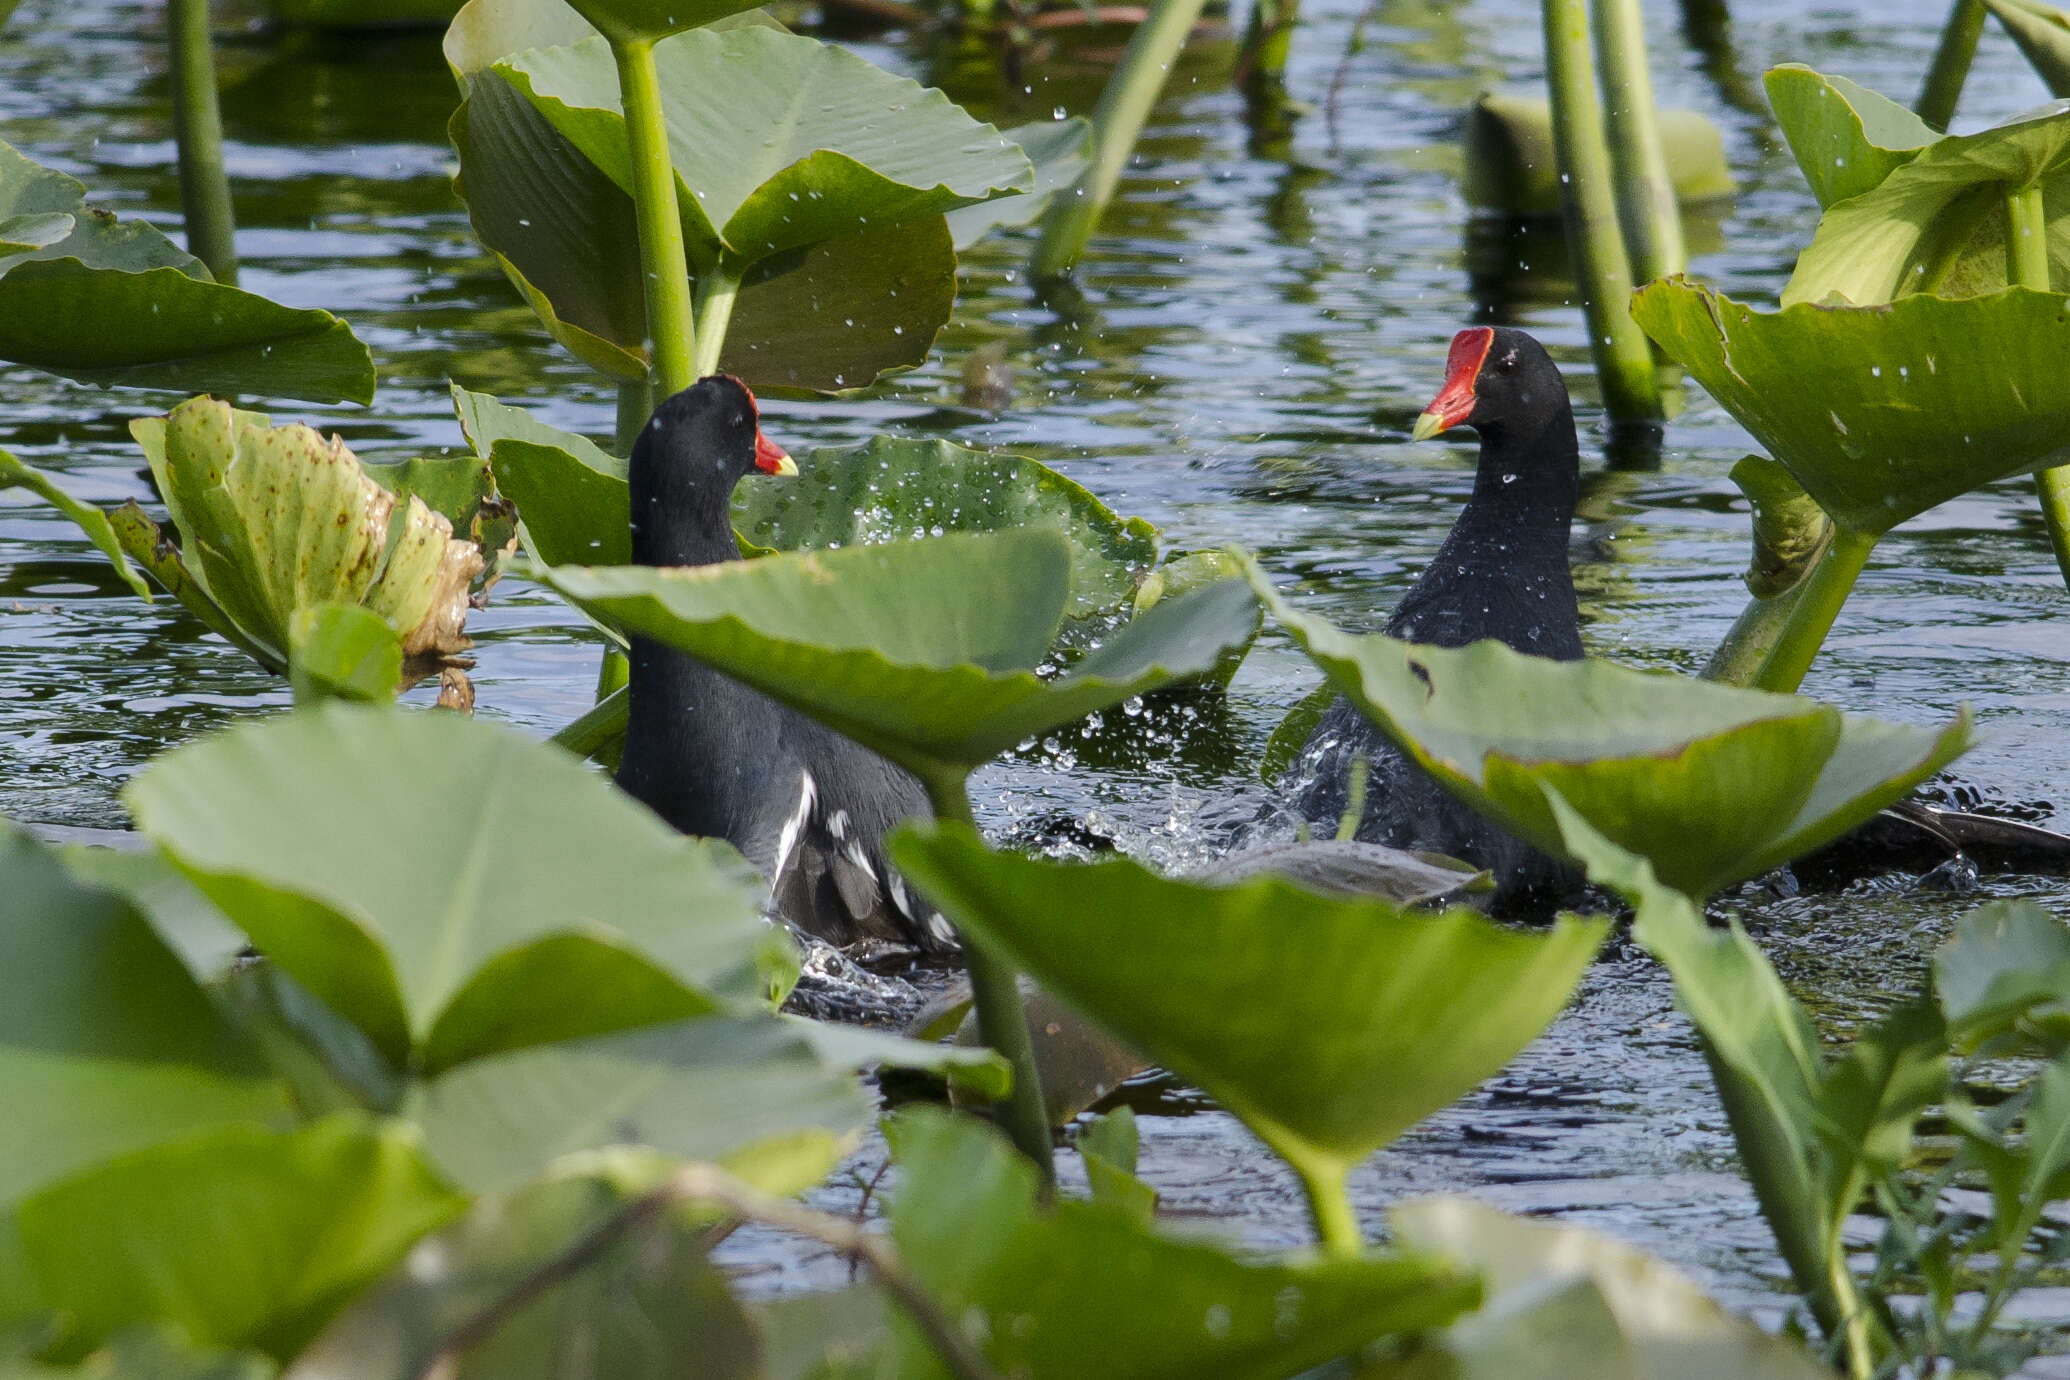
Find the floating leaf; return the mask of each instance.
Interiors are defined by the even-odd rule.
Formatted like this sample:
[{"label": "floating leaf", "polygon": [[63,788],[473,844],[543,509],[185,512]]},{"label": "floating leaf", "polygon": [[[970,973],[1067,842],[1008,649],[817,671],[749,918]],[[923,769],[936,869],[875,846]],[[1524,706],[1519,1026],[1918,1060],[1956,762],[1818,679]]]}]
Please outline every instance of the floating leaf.
[{"label": "floating leaf", "polygon": [[690,569],[564,567],[537,572],[539,578],[591,613],[629,631],[680,648],[922,773],[969,770],[1023,740],[1149,690],[1203,673],[1249,634],[1255,606],[1240,582],[1231,581],[1173,600],[1127,625],[1065,674],[1045,680],[1035,673],[1068,606],[1071,546],[1055,528],[1038,527],[773,557]]},{"label": "floating leaf", "polygon": [[469,1061],[430,1082],[412,1106],[432,1159],[455,1181],[476,1192],[502,1191],[523,1184],[565,1154],[617,1145],[647,1145],[677,1158],[721,1162],[755,1159],[761,1146],[816,1132],[827,1154],[805,1181],[782,1186],[785,1193],[811,1186],[831,1164],[839,1140],[867,1125],[872,1111],[853,1073],[823,1060],[802,1030],[772,1015],[749,1019],[707,1016],[583,1039],[536,1045]]},{"label": "floating leaf", "polygon": [[[902,1178],[890,1212],[892,1236],[906,1265],[951,1320],[985,1324],[966,1332],[1000,1372],[1044,1380],[1108,1373],[1144,1380],[1211,1375],[1223,1380],[1288,1376],[1355,1351],[1375,1338],[1441,1325],[1475,1302],[1477,1285],[1430,1258],[1394,1254],[1296,1264],[1239,1260],[1210,1245],[1160,1236],[1128,1212],[1066,1199],[1047,1207],[1037,1203],[1035,1169],[990,1128],[968,1119],[918,1109],[900,1114],[886,1128]],[[949,1374],[909,1322],[900,1316],[893,1322],[897,1360],[891,1373],[914,1380]]]},{"label": "floating leaf", "polygon": [[1943,137],[1910,110],[1843,77],[1823,75],[1802,64],[1786,64],[1768,70],[1763,81],[1775,116],[1821,208],[1876,188],[1894,170],[1911,161],[1922,150]]},{"label": "floating leaf", "polygon": [[1607,922],[1565,916],[1544,934],[1509,930],[1468,909],[1432,916],[1383,902],[1328,900],[1272,878],[1222,887],[1165,879],[1126,859],[1070,865],[991,852],[966,829],[902,831],[892,847],[897,866],[961,929],[981,938],[1098,1024],[1207,1091],[1289,1160],[1347,1167],[1497,1072],[1557,1015],[1607,933]]},{"label": "floating leaf", "polygon": [[453,1380],[567,1380],[571,1357],[580,1357],[580,1373],[617,1380],[676,1380],[690,1367],[701,1380],[753,1380],[761,1375],[755,1331],[707,1257],[704,1229],[676,1214],[649,1209],[646,1186],[606,1165],[541,1181],[479,1205],[468,1216],[420,1244],[401,1265],[339,1315],[283,1375],[282,1380],[415,1380],[434,1371]]},{"label": "floating leaf", "polygon": [[463,633],[471,582],[482,567],[482,555],[471,543],[452,540],[451,524],[414,497],[400,500],[372,479],[338,437],[327,442],[307,426],[270,427],[268,419],[209,398],[195,398],[163,418],[138,418],[130,428],[144,450],[183,542],[175,559],[188,580],[275,666],[286,666],[294,613],[328,603],[360,604],[383,618],[400,635],[405,655],[450,653],[471,645]]},{"label": "floating leaf", "polygon": [[1255,569],[1252,583],[1280,620],[1350,700],[1450,793],[1547,852],[1565,854],[1563,833],[1545,796],[1553,790],[1621,847],[1649,859],[1668,884],[1697,897],[1774,868],[1847,832],[1960,755],[1971,739],[1967,711],[1941,731],[1850,716],[1810,700],[1631,669],[1600,660],[1557,662],[1523,655],[1492,639],[1453,650],[1343,633],[1321,618],[1295,611]]},{"label": "floating leaf", "polygon": [[[156,228],[85,207],[85,185],[37,164],[0,142],[0,338],[0,358],[97,385],[250,393],[327,402],[370,402],[376,382],[370,354],[345,322],[325,311],[289,309],[255,294],[214,282],[199,261],[179,250]],[[67,234],[56,236],[56,215],[72,218]]]},{"label": "floating leaf", "polygon": [[[1462,193],[1468,204],[1510,215],[1557,217],[1561,212],[1561,193],[1549,100],[1484,92],[1464,114]],[[1699,111],[1664,107],[1657,111],[1658,132],[1678,202],[1690,204],[1727,198],[1736,190],[1719,127]]]},{"label": "floating leaf", "polygon": [[760,884],[726,845],[684,838],[564,754],[506,728],[458,715],[412,713],[335,704],[239,727],[161,757],[124,792],[139,825],[280,966],[365,1032],[391,1062],[433,1074],[473,1056],[754,1003],[795,962],[786,940],[757,916]]},{"label": "floating leaf", "polygon": [[463,1211],[466,1200],[441,1183],[422,1159],[413,1129],[397,1125],[377,1127],[345,1114],[287,1133],[231,1127],[144,1149],[73,1176],[26,1199],[19,1213],[24,1251],[48,1301],[68,1315],[75,1339],[98,1342],[119,1326],[148,1321],[171,1322],[204,1346],[255,1347],[283,1360],[297,1352],[344,1302],[397,1261],[413,1241]]},{"label": "floating leaf", "polygon": [[104,554],[127,585],[148,602],[152,599],[148,587],[127,558],[106,514],[97,508],[73,498],[47,476],[20,461],[0,448],[0,489],[20,487],[30,490],[73,520],[96,548]]},{"label": "floating leaf", "polygon": [[[1671,1266],[1607,1236],[1576,1228],[1515,1217],[1462,1196],[1418,1199],[1390,1210],[1396,1240],[1480,1271],[1489,1297],[1480,1311],[1417,1344],[1445,1355],[1453,1380],[1546,1380],[1583,1374],[1632,1380],[1819,1380],[1833,1373],[1799,1345],[1728,1312]],[[1586,1286],[1582,1297],[1556,1287],[1564,1279]],[[1367,1374],[1375,1378],[1392,1373],[1382,1367]]]},{"label": "floating leaf", "polygon": [[1644,330],[1773,455],[1841,526],[1874,536],[1938,504],[1998,479],[2063,463],[2070,455],[2070,383],[2054,363],[2070,345],[2070,298],[2018,288],[1956,301],[1920,293],[1872,307],[1800,303],[1777,312],[1760,311],[1678,277],[1649,284],[1634,296],[1633,311]]}]

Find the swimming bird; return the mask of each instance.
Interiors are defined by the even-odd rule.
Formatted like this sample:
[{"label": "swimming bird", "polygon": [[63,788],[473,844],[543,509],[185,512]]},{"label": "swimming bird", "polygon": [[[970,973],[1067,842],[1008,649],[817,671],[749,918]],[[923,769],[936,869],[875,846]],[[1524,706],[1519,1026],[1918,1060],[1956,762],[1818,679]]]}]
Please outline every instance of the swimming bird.
[{"label": "swimming bird", "polygon": [[[1492,637],[1521,652],[1560,660],[1580,659],[1583,651],[1568,551],[1578,487],[1579,451],[1569,394],[1559,370],[1535,338],[1512,328],[1475,327],[1460,331],[1451,344],[1442,389],[1416,422],[1412,436],[1420,441],[1457,426],[1474,427],[1482,442],[1473,493],[1432,561],[1384,626],[1389,637],[1452,648]],[[1294,769],[1295,807],[1305,818],[1334,830],[1348,806],[1354,759],[1364,757],[1370,766],[1364,808],[1355,836],[1362,841],[1447,854],[1493,871],[1497,906],[1513,908],[1572,890],[1575,874],[1449,796],[1340,695],[1313,730]]]},{"label": "swimming bird", "polygon": [[[952,927],[908,888],[885,859],[882,834],[900,819],[928,812],[921,783],[895,764],[683,652],[639,636],[630,640],[629,716],[617,783],[683,833],[727,839],[771,881],[773,906],[795,927],[840,946],[871,939],[900,941],[935,951],[956,947]],[[633,562],[650,566],[697,566],[741,558],[729,515],[732,490],[747,474],[797,475],[795,462],[761,432],[755,398],[739,379],[710,376],[659,404],[637,438],[629,462]]]}]

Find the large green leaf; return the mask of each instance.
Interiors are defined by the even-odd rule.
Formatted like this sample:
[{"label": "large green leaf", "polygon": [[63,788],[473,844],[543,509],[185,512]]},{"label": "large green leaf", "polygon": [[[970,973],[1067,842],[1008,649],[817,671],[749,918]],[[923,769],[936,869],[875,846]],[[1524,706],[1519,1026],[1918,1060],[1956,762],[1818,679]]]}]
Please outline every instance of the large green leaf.
[{"label": "large green leaf", "polygon": [[433,1238],[336,1318],[287,1370],[282,1380],[415,1380],[434,1372],[454,1380],[674,1380],[691,1373],[703,1380],[757,1380],[759,1341],[721,1274],[710,1265],[702,1224],[650,1208],[647,1185],[607,1163],[535,1183],[487,1202]]},{"label": "large green leaf", "polygon": [[[778,1017],[740,1018],[709,1016],[583,1039],[535,1046],[470,1061],[428,1083],[410,1113],[423,1126],[430,1157],[455,1181],[478,1193],[500,1191],[525,1183],[562,1155],[616,1145],[646,1145],[682,1159],[725,1161],[759,1156],[761,1147],[818,1131],[831,1160],[835,1143],[866,1125],[872,1109],[852,1071],[824,1062],[802,1032]],[[828,1165],[822,1161],[816,1173],[784,1191],[808,1187]]]},{"label": "large green leaf", "polygon": [[792,959],[787,940],[757,917],[758,882],[726,845],[684,838],[562,753],[506,728],[460,716],[334,705],[242,726],[160,758],[124,792],[138,823],[275,962],[367,1033],[391,1061],[435,1073],[474,1055],[703,1013],[759,998]]},{"label": "large green leaf", "polygon": [[350,1297],[393,1265],[417,1238],[460,1213],[467,1201],[440,1181],[422,1158],[413,1129],[395,1123],[381,1128],[343,1114],[286,1134],[231,1127],[145,1149],[72,1176],[27,1198],[19,1211],[23,1248],[48,1302],[67,1313],[75,1341],[97,1342],[125,1324],[170,1322],[204,1345],[257,1347],[283,1360],[295,1354]]},{"label": "large green leaf", "polygon": [[[900,1115],[886,1127],[902,1176],[890,1213],[892,1237],[906,1266],[1001,1373],[1050,1380],[1109,1374],[1140,1380],[1209,1376],[1230,1380],[1289,1376],[1354,1351],[1377,1338],[1442,1325],[1478,1299],[1476,1282],[1427,1257],[1389,1254],[1300,1264],[1238,1259],[1211,1245],[1159,1235],[1126,1211],[1068,1199],[1046,1209],[1036,1201],[1036,1171],[990,1128],[967,1118],[917,1109]],[[898,1356],[892,1373],[909,1380],[949,1374],[910,1323],[901,1316],[893,1323]]]},{"label": "large green leaf", "polygon": [[1763,81],[1776,118],[1815,196],[1823,208],[1870,190],[1943,136],[1906,108],[1843,77],[1823,75],[1802,64],[1786,64],[1769,70]]},{"label": "large green leaf", "polygon": [[327,441],[306,425],[270,426],[267,418],[203,396],[187,401],[166,417],[137,419],[131,424],[183,541],[176,560],[205,597],[278,667],[288,664],[294,615],[327,604],[362,605],[394,628],[405,654],[453,652],[470,645],[463,633],[472,579],[483,568],[482,554],[471,542],[454,540],[450,521],[412,495],[401,499],[373,479],[336,436]]},{"label": "large green leaf", "polygon": [[[500,75],[480,73],[448,129],[462,164],[457,184],[477,236],[557,341],[592,368],[623,381],[644,379],[648,365],[642,272],[632,198],[589,160]],[[876,220],[794,252],[768,256],[748,269],[738,292],[721,356],[721,367],[760,389],[831,391],[865,386],[880,373],[920,363],[954,305],[955,258],[946,223],[937,215],[893,223]]]},{"label": "large green leaf", "polygon": [[[236,393],[369,403],[376,385],[371,355],[343,321],[326,311],[289,309],[258,295],[211,281],[205,268],[146,222],[124,221],[85,206],[85,185],[37,164],[0,142],[0,357],[92,384]],[[58,237],[58,217],[70,217],[68,232]]]},{"label": "large green leaf", "polygon": [[[1389,1211],[1397,1241],[1479,1270],[1490,1298],[1480,1311],[1419,1343],[1443,1355],[1447,1366],[1429,1369],[1427,1352],[1403,1375],[1444,1376],[1449,1380],[1568,1380],[1581,1375],[1649,1380],[1819,1380],[1834,1374],[1800,1344],[1772,1335],[1753,1322],[1729,1313],[1671,1266],[1614,1239],[1577,1228],[1519,1218],[1463,1197],[1417,1199]],[[1558,1281],[1585,1280],[1607,1326],[1598,1336]],[[1379,1380],[1394,1373],[1383,1365],[1363,1372],[1360,1380]]]},{"label": "large green leaf", "polygon": [[1857,305],[1884,303],[1916,292],[1963,297],[2000,290],[2008,284],[2006,198],[2015,191],[2038,186],[2050,225],[2048,255],[2058,275],[2070,273],[2070,226],[2063,223],[2070,206],[2070,110],[2053,105],[1978,134],[1940,138],[1863,193],[1829,206],[1781,296],[1783,306],[1822,300],[1834,293]]},{"label": "large green leaf", "polygon": [[1842,527],[1873,535],[1987,482],[2063,463],[2070,455],[2070,382],[2055,362],[2070,345],[2070,316],[2064,296],[2013,288],[1987,296],[1952,300],[1920,293],[1874,307],[1801,303],[1776,312],[1761,311],[1677,278],[1654,282],[1634,296],[1634,313],[1648,334],[1771,452]]},{"label": "large green leaf", "polygon": [[2056,97],[2070,96],[2070,14],[2057,7],[2032,0],[1982,0],[1985,6],[1999,21]]},{"label": "large green leaf", "polygon": [[224,1123],[266,1124],[287,1114],[285,1091],[137,911],[115,892],[77,882],[46,847],[0,822],[0,1107],[0,1217],[24,1192],[86,1165],[201,1127]]},{"label": "large green leaf", "polygon": [[1019,145],[1033,166],[1033,189],[1022,195],[998,198],[947,212],[947,220],[958,252],[971,247],[995,229],[1026,226],[1035,223],[1053,198],[1077,185],[1092,155],[1093,131],[1090,121],[1076,116],[1061,120],[1044,120],[1002,131],[1004,137]]},{"label": "large green leaf", "polygon": [[979,936],[1092,1020],[1210,1093],[1288,1158],[1347,1167],[1495,1074],[1559,1013],[1608,930],[1607,922],[1566,917],[1542,934],[1507,929],[1466,908],[1434,916],[1385,902],[1327,899],[1273,878],[1219,887],[1165,879],[1127,859],[1071,865],[990,852],[967,829],[902,832],[893,846],[899,867],[961,930]]},{"label": "large green leaf", "polygon": [[[700,274],[725,258],[742,268],[772,255],[855,234],[863,225],[909,221],[1033,188],[1033,168],[1018,144],[972,118],[940,92],[881,70],[855,54],[821,41],[757,27],[687,32],[656,45],[655,51],[692,272]],[[601,39],[521,53],[496,66],[591,161],[628,195],[632,187],[631,156],[611,50]]]},{"label": "large green leaf", "polygon": [[1453,795],[1550,853],[1565,853],[1563,833],[1545,796],[1553,789],[1620,846],[1649,859],[1667,884],[1698,896],[1788,862],[1851,829],[1945,766],[1971,741],[1967,712],[1940,731],[1846,715],[1807,699],[1746,690],[1679,676],[1637,671],[1600,660],[1561,662],[1526,656],[1492,640],[1457,649],[1413,645],[1377,635],[1355,637],[1288,605],[1253,566],[1253,584],[1279,620],[1356,706]]},{"label": "large green leaf", "polygon": [[20,461],[4,449],[0,449],[0,489],[20,487],[35,493],[74,521],[97,549],[103,553],[127,585],[148,602],[151,598],[149,588],[127,558],[106,514],[97,508],[73,498],[47,476]]},{"label": "large green leaf", "polygon": [[538,577],[591,613],[627,630],[680,648],[926,775],[969,770],[1025,739],[1160,686],[1203,674],[1250,634],[1255,605],[1240,582],[1228,581],[1165,603],[1122,628],[1065,674],[1046,679],[1036,673],[1068,604],[1072,547],[1055,528],[1035,527],[797,554],[690,569],[568,567],[538,571]]}]

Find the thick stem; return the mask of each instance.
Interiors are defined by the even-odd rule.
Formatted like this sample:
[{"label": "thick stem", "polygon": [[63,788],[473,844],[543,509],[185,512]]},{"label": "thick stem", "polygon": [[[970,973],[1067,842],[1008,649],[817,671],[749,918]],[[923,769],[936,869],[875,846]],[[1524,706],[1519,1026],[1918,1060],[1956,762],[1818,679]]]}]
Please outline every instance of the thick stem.
[{"label": "thick stem", "polygon": [[696,284],[695,303],[696,349],[693,366],[694,376],[700,378],[719,372],[721,354],[741,277],[732,271],[729,265],[719,261],[699,277]]},{"label": "thick stem", "polygon": [[1826,552],[1798,588],[1796,605],[1774,646],[1751,681],[1753,688],[1785,693],[1796,692],[1876,544],[1877,536],[1837,527]]},{"label": "thick stem", "polygon": [[1808,574],[1806,579],[1780,594],[1765,598],[1753,596],[1700,673],[1700,678],[1742,687],[1750,685],[1771,653],[1793,613],[1808,581]]},{"label": "thick stem", "polygon": [[[1013,1067],[1013,1083],[1006,1102],[999,1109],[1001,1124],[1017,1148],[1039,1168],[1046,1194],[1054,1185],[1053,1141],[1016,974],[1011,964],[966,934],[961,939],[981,1038]],[[963,773],[951,771],[925,774],[923,778],[936,819],[959,822],[976,831]]]},{"label": "thick stem", "polygon": [[642,264],[654,386],[660,396],[670,396],[693,383],[694,334],[688,269],[652,40],[624,39],[614,43],[631,154],[634,201]]},{"label": "thick stem", "polygon": [[235,220],[222,155],[222,130],[213,59],[208,0],[170,0],[167,17],[173,91],[173,106],[183,211],[189,252],[202,261],[216,281],[231,286],[238,282],[238,265],[234,241]]},{"label": "thick stem", "polygon": [[1364,1253],[1365,1243],[1347,1189],[1348,1166],[1337,1160],[1316,1156],[1302,1143],[1260,1127],[1261,1136],[1298,1175],[1307,1197],[1320,1248],[1327,1257],[1353,1260]]},{"label": "thick stem", "polygon": [[[2037,184],[2008,192],[2008,276],[2013,284],[2046,292],[2052,289],[2042,188]],[[2070,588],[2070,466],[2061,466],[2035,473],[2037,492],[2051,548],[2066,584]]]},{"label": "thick stem", "polygon": [[1112,196],[1141,131],[1174,63],[1203,7],[1205,0],[1153,0],[1148,17],[1137,27],[1094,112],[1094,150],[1091,163],[1077,185],[1056,197],[1044,215],[1042,234],[1030,265],[1036,280],[1059,278],[1071,272]]},{"label": "thick stem", "polygon": [[1555,146],[1560,170],[1568,242],[1575,264],[1595,363],[1606,409],[1615,421],[1655,420],[1662,416],[1658,384],[1649,342],[1628,311],[1633,279],[1617,215],[1609,154],[1593,68],[1586,0],[1544,0],[1543,16]]},{"label": "thick stem", "polygon": [[597,757],[623,741],[629,710],[629,692],[621,687],[601,699],[589,710],[553,735],[549,741],[583,758]]},{"label": "thick stem", "polygon": [[651,416],[656,401],[649,380],[643,379],[636,381],[621,381],[618,388],[614,438],[614,454],[620,457],[629,457],[640,430]]},{"label": "thick stem", "polygon": [[1986,18],[1986,8],[1981,0],[1955,0],[1915,110],[1921,120],[1937,131],[1945,131],[1956,110]]},{"label": "thick stem", "polygon": [[1635,280],[1649,281],[1685,270],[1687,259],[1677,197],[1660,135],[1638,0],[1594,0],[1596,39],[1607,118],[1606,128],[1621,223]]}]

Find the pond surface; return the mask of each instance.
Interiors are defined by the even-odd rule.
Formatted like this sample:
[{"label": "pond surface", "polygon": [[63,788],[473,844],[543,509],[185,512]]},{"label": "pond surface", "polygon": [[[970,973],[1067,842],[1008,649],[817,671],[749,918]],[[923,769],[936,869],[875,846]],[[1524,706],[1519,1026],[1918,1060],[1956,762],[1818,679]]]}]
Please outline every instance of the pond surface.
[{"label": "pond surface", "polygon": [[[1034,301],[1020,273],[1026,242],[994,239],[967,257],[963,299],[930,364],[859,399],[768,405],[766,429],[792,450],[918,430],[1040,457],[1162,528],[1171,547],[1244,542],[1308,605],[1351,627],[1377,626],[1429,557],[1472,483],[1473,439],[1410,444],[1411,421],[1437,387],[1449,335],[1471,320],[1522,324],[1551,346],[1576,392],[1586,470],[1575,556],[1590,651],[1631,664],[1696,670],[1741,607],[1747,519],[1726,471],[1751,442],[1709,399],[1693,394],[1654,470],[1612,470],[1557,237],[1470,221],[1456,181],[1456,113],[1482,87],[1533,82],[1540,63],[1535,3],[1377,0],[1326,110],[1359,0],[1308,0],[1289,83],[1316,106],[1283,138],[1254,138],[1213,45],[1183,62],[1083,273],[1084,298],[1063,311]],[[444,122],[455,100],[433,34],[321,42],[249,31],[219,53],[246,285],[292,304],[340,310],[373,348],[383,381],[373,408],[274,407],[340,433],[365,456],[392,460],[460,445],[447,379],[533,407],[555,425],[608,438],[613,394],[550,343],[473,240],[451,186]],[[1683,1263],[1735,1305],[1776,1320],[1780,1269],[1736,1166],[1703,1063],[1657,969],[1613,947],[1567,1015],[1508,1072],[1365,1165],[1354,1185],[1369,1221],[1400,1194],[1451,1188],[1609,1230]],[[1959,774],[1986,793],[2022,803],[2070,798],[2070,607],[2023,480],[1951,503],[1886,538],[1804,688],[1851,708],[1925,722],[1970,702],[1985,736]],[[0,503],[0,814],[53,824],[121,825],[120,785],[155,752],[225,722],[285,706],[289,692],[161,600],[147,610],[124,593],[70,524],[9,494]],[[1817,212],[1759,106],[1759,72],[1797,60],[1909,100],[1926,70],[1944,0],[1734,1],[1733,51],[1704,59],[1683,40],[1672,4],[1648,6],[1661,99],[1702,109],[1723,126],[1740,193],[1693,224],[1694,271],[1741,297],[1774,298]],[[986,823],[1028,837],[1077,819],[1164,864],[1195,862],[1258,795],[1252,766],[1273,724],[1316,678],[1283,636],[1267,634],[1219,711],[1160,741],[1067,736],[975,783]],[[170,222],[178,210],[158,9],[123,0],[27,0],[0,36],[0,137],[87,181],[105,205]],[[1814,899],[1749,889],[1738,908],[1834,1038],[1906,991],[1953,917],[1985,896],[2033,895],[2070,909],[2063,879],[1999,874],[1969,897],[1915,888],[1900,875]],[[1294,1184],[1226,1115],[1206,1110],[1144,1121],[1144,1166],[1173,1213],[1264,1246],[1307,1240]],[[0,365],[0,442],[98,503],[148,497],[125,423],[177,398],[105,392]],[[588,706],[598,646],[558,600],[506,580],[474,620],[480,710],[545,734]],[[1098,69],[1060,53],[1014,95],[983,60],[873,40],[862,49],[1009,124],[1091,106]],[[1974,128],[2043,101],[2047,93],[1996,30],[1986,36],[1957,128]],[[998,417],[959,409],[961,368],[973,349],[998,341],[1014,369],[1013,405]],[[763,1287],[836,1279],[838,1263],[745,1237],[733,1249]],[[822,1195],[837,1207],[858,1195],[839,1180]]]}]

